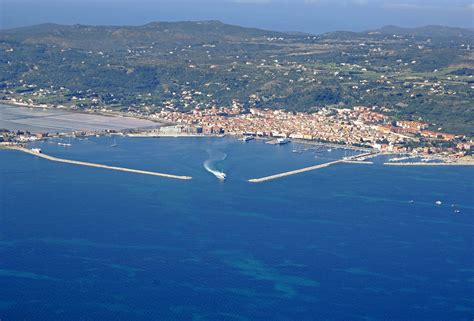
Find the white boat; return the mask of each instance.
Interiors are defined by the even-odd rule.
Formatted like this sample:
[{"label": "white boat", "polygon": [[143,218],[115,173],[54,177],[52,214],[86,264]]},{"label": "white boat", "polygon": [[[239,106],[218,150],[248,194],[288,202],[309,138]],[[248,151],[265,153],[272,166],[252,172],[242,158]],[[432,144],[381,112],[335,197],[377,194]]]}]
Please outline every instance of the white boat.
[{"label": "white boat", "polygon": [[254,138],[250,136],[245,136],[242,138],[240,139],[244,142],[247,142],[253,140]]},{"label": "white boat", "polygon": [[225,180],[226,178],[226,174],[222,172],[217,172],[213,174],[217,177],[217,178],[221,180]]},{"label": "white boat", "polygon": [[438,200],[438,201],[435,202],[436,205],[442,205],[442,202]]},{"label": "white boat", "polygon": [[291,141],[287,138],[278,138],[277,140],[277,144],[281,145],[289,143]]}]

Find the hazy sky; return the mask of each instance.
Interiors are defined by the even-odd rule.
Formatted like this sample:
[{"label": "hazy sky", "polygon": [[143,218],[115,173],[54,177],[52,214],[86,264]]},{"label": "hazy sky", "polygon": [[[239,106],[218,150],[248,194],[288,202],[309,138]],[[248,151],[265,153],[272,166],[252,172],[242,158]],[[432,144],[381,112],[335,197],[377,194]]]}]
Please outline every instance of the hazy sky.
[{"label": "hazy sky", "polygon": [[368,30],[391,24],[402,26],[418,26],[432,24],[467,27],[474,28],[474,5],[472,0],[173,0],[26,0],[0,0],[0,28],[9,28],[48,22],[71,24],[139,25],[154,21],[203,20],[219,20],[228,23],[282,31],[300,31],[315,33],[338,30]]}]

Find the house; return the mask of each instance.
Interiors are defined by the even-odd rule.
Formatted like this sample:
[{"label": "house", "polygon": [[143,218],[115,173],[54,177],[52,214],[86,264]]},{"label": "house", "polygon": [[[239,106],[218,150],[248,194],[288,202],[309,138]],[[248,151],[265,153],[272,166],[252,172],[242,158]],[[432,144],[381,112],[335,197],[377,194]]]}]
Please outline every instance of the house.
[{"label": "house", "polygon": [[428,128],[428,124],[420,122],[414,121],[397,121],[396,124],[399,127],[406,129],[422,130]]}]

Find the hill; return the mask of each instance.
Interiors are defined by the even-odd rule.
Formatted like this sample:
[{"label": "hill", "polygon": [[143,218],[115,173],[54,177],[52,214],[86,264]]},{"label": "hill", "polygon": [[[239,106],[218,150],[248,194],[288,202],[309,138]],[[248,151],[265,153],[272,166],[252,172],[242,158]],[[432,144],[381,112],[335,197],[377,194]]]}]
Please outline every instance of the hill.
[{"label": "hill", "polygon": [[432,124],[433,128],[474,135],[474,111],[472,106],[473,64],[473,30],[466,29],[432,26],[411,29],[389,26],[377,30],[362,32],[335,32],[318,35],[278,32],[228,25],[218,21],[155,22],[140,26],[98,26],[45,24],[29,27],[0,31],[0,98],[5,100],[14,98],[29,102],[68,106],[74,108],[106,108],[147,112],[163,108],[182,110],[228,105],[236,102],[249,107],[283,108],[288,110],[312,112],[326,106],[350,107],[356,105],[378,105],[381,111],[396,119],[421,119]]}]

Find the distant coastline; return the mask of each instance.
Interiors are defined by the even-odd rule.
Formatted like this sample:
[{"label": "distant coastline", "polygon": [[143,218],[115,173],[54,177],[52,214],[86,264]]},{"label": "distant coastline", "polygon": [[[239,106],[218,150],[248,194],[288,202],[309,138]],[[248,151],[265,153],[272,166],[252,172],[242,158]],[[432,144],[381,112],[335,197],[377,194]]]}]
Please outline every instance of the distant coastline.
[{"label": "distant coastline", "polygon": [[[237,139],[242,137],[242,135],[226,134],[201,133],[197,134],[182,132],[172,133],[161,130],[165,128],[178,125],[165,120],[155,119],[150,117],[133,115],[121,112],[97,111],[79,110],[46,105],[39,105],[13,102],[9,101],[0,101],[0,104],[8,106],[27,108],[32,108],[45,110],[61,110],[66,112],[90,115],[97,115],[107,117],[118,117],[121,119],[129,118],[129,119],[149,121],[157,124],[157,127],[149,128],[137,128],[117,129],[93,131],[85,134],[85,136],[98,135],[108,135],[112,134],[119,135],[124,135],[134,138],[176,138],[180,137],[211,138],[233,137]],[[364,147],[347,144],[339,144],[328,142],[324,142],[313,140],[295,139],[291,139],[292,143],[303,144],[313,146],[324,146],[330,148],[348,149],[357,151],[374,153],[371,157],[382,155],[410,155],[410,157],[418,157],[438,162],[399,162],[387,163],[384,165],[393,166],[441,166],[441,164],[453,166],[467,166],[474,165],[474,159],[467,157],[458,159],[454,159],[441,155],[431,154],[433,155],[420,155],[416,153],[404,153],[383,151],[378,151],[369,147]],[[267,141],[272,139],[272,137],[256,137],[254,138]],[[56,136],[53,133],[49,138]],[[72,134],[76,131],[69,131]],[[69,133],[62,133],[67,135]]]}]

